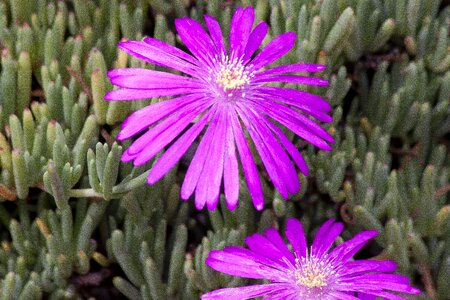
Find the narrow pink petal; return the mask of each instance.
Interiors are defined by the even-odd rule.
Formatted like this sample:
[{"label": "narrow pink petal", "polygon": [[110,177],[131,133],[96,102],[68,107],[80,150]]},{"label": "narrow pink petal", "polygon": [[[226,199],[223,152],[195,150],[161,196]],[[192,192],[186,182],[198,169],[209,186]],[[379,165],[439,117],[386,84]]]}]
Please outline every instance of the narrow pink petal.
[{"label": "narrow pink petal", "polygon": [[240,261],[236,264],[236,257],[229,255],[227,260],[221,259],[219,260],[215,258],[209,257],[207,258],[206,263],[208,266],[216,270],[229,275],[242,277],[256,279],[267,279],[267,272],[260,268],[260,265],[249,262],[244,263]]},{"label": "narrow pink petal", "polygon": [[110,70],[107,72],[107,76],[111,78],[112,77],[127,75],[134,75],[132,76],[139,75],[144,75],[153,76],[153,72],[155,71],[147,69],[141,68],[117,68],[119,69],[114,69]]},{"label": "narrow pink petal", "polygon": [[151,159],[160,151],[177,137],[193,120],[207,108],[207,105],[202,105],[192,110],[182,113],[178,116],[176,116],[176,122],[166,124],[157,130],[156,127],[163,123],[164,121],[153,128],[148,132],[152,132],[152,130],[159,131],[157,135],[155,135],[153,139],[151,139],[139,153],[137,153],[133,163],[136,166],[142,165]]},{"label": "narrow pink petal", "polygon": [[365,260],[357,260],[355,261],[346,262],[341,268],[339,272],[340,276],[345,277],[345,276],[352,277],[358,275],[364,274],[370,272],[392,272],[396,270],[397,264],[393,261],[387,261]]},{"label": "narrow pink petal", "polygon": [[286,269],[277,269],[269,265],[262,264],[246,258],[241,255],[237,255],[221,251],[212,251],[209,256],[205,261],[206,265],[216,270],[230,275],[256,279],[267,279],[277,281],[281,278],[286,278]]},{"label": "narrow pink petal", "polygon": [[201,88],[205,85],[199,81],[195,79],[181,76],[164,72],[154,71],[155,75],[150,76],[144,75],[123,75],[111,77],[110,80],[112,84],[125,88],[138,89],[160,89],[162,86],[166,89],[177,88],[184,88],[188,87],[193,88]]},{"label": "narrow pink petal", "polygon": [[151,98],[156,97],[171,96],[183,94],[187,94],[202,90],[199,88],[188,88],[182,87],[184,88],[176,88],[168,89],[164,88],[154,89],[148,90],[150,89],[132,89],[122,88],[115,90],[109,91],[104,97],[104,99],[110,101],[133,100],[139,100]]},{"label": "narrow pink petal", "polygon": [[233,14],[230,24],[230,30],[229,37],[230,47],[229,51],[231,56],[233,49],[234,51],[234,43],[236,43],[237,33],[239,25],[238,25],[241,18],[244,12],[244,8],[238,6]]},{"label": "narrow pink petal", "polygon": [[331,291],[329,294],[329,295],[334,298],[330,298],[332,299],[347,300],[360,300],[359,298],[351,295],[351,294],[344,292],[335,291]]},{"label": "narrow pink petal", "polygon": [[144,42],[152,46],[156,47],[169,54],[176,56],[181,59],[185,60],[190,63],[197,66],[199,61],[189,54],[183,51],[176,47],[157,39],[150,37],[144,38]]},{"label": "narrow pink petal", "polygon": [[205,21],[213,42],[219,54],[223,55],[221,56],[226,56],[226,54],[225,43],[224,43],[222,31],[219,24],[216,19],[208,15],[204,16]]},{"label": "narrow pink petal", "polygon": [[275,245],[272,241],[265,237],[260,234],[254,234],[249,236],[245,240],[245,242],[248,246],[250,250],[262,256],[281,264],[284,268],[288,268],[288,266],[283,258],[289,259],[291,257],[285,257],[285,253]]},{"label": "narrow pink petal", "polygon": [[287,238],[292,246],[298,258],[299,257],[306,257],[308,251],[307,250],[307,246],[306,239],[302,225],[298,220],[294,218],[290,218],[287,222],[287,226],[286,231],[285,233]]},{"label": "narrow pink petal", "polygon": [[262,131],[260,127],[254,128],[257,125],[252,122],[253,120],[248,119],[244,112],[239,112],[240,117],[249,133],[252,140],[262,161],[265,168],[275,187],[280,193],[284,198],[288,198],[289,194],[284,179],[280,173],[281,167],[277,166],[270,152],[267,148],[267,144],[263,142],[263,138],[259,135]]},{"label": "narrow pink petal", "polygon": [[299,291],[291,286],[292,287],[285,287],[287,288],[279,291],[278,291],[275,293],[261,299],[268,300],[299,300],[298,297]]},{"label": "narrow pink petal", "polygon": [[278,260],[273,260],[262,255],[262,254],[249,250],[250,249],[234,246],[228,246],[223,249],[224,252],[231,253],[242,258],[243,259],[245,259],[259,263],[262,265],[265,265],[270,266],[279,270],[283,272],[285,272],[286,268],[286,264],[280,264]]},{"label": "narrow pink petal", "polygon": [[244,9],[238,8],[232,18],[230,29],[230,56],[233,58],[240,58],[244,51],[250,35],[253,26],[254,18],[254,11],[252,7],[248,7]]},{"label": "narrow pink petal", "polygon": [[342,286],[360,292],[368,293],[372,290],[385,290],[398,292],[412,294],[419,294],[421,291],[413,287],[408,284],[409,280],[407,277],[401,275],[393,274],[367,274],[352,278],[347,279],[343,278],[342,282]]},{"label": "narrow pink petal", "polygon": [[208,293],[201,296],[201,300],[227,300],[231,299],[238,300],[253,299],[253,298],[279,292],[282,290],[290,288],[286,285],[275,283],[270,284],[262,284],[250,286],[246,286],[233,288],[225,288],[213,291]]},{"label": "narrow pink petal", "polygon": [[[197,185],[195,193],[196,203],[206,203],[209,210],[214,210],[216,207],[220,193],[223,171],[223,166],[225,146],[226,124],[224,121],[226,118],[225,113],[222,108],[218,108],[218,123],[215,130],[209,151],[207,156],[208,158],[205,163]],[[197,207],[197,209],[201,209],[204,207]]]},{"label": "narrow pink petal", "polygon": [[398,300],[408,300],[408,298],[403,297],[386,292],[382,291],[367,291],[364,296],[359,293],[358,295],[360,300],[376,300],[378,295],[378,297],[383,297],[383,299]]},{"label": "narrow pink petal", "polygon": [[231,126],[231,120],[230,114],[227,110],[226,127],[226,136],[225,143],[226,147],[224,161],[224,168],[223,172],[224,180],[224,191],[227,205],[230,210],[234,210],[237,206],[239,193],[239,174],[238,163],[235,148],[235,140]]},{"label": "narrow pink petal", "polygon": [[212,58],[213,59],[217,53],[213,43],[210,37],[203,28],[198,22],[190,18],[184,17],[185,18],[176,19],[175,24],[177,31],[181,39],[188,49],[194,55],[200,60],[210,66],[214,66]]},{"label": "narrow pink petal", "polygon": [[[331,136],[318,125],[313,122],[300,114],[282,105],[278,105],[271,103],[266,103],[259,101],[252,101],[252,104],[262,113],[266,114],[275,120],[279,122],[304,139],[323,150],[331,150],[331,147],[322,139],[325,138],[330,141],[334,141]],[[309,126],[311,122],[317,126]],[[303,124],[304,120],[309,125]]]},{"label": "narrow pink petal", "polygon": [[154,184],[164,176],[180,159],[188,149],[206,125],[211,115],[211,111],[209,111],[204,115],[175,142],[156,162],[153,166],[148,175],[147,180],[148,184]]},{"label": "narrow pink petal", "polygon": [[342,223],[337,221],[335,224],[333,218],[319,228],[311,247],[311,254],[319,257],[325,253],[329,250],[333,243],[340,234],[344,227]]},{"label": "narrow pink petal", "polygon": [[279,74],[295,72],[320,72],[326,69],[326,66],[317,64],[306,64],[298,63],[300,64],[295,64],[283,65],[279,66],[257,73],[257,76],[264,76],[268,75]]},{"label": "narrow pink petal", "polygon": [[[187,79],[192,80],[192,78],[175,74],[169,72],[163,71],[158,71],[149,69],[139,68],[120,68],[116,69],[113,69],[107,72],[108,77],[112,78],[120,76],[143,76],[163,78],[170,78],[175,80],[182,79],[182,80]],[[196,81],[198,80],[193,80]]]},{"label": "narrow pink petal", "polygon": [[122,141],[138,133],[161,120],[175,112],[187,107],[189,108],[191,104],[201,100],[202,96],[196,95],[188,95],[156,103],[143,108],[135,112],[125,119],[121,126],[122,130],[118,133],[117,139]]},{"label": "narrow pink petal", "polygon": [[[213,134],[217,125],[217,117],[215,113],[212,114],[210,124],[207,129],[194,155],[186,173],[181,189],[181,199],[187,199],[191,196],[194,191],[196,187],[206,159],[213,138]],[[215,110],[215,107],[210,108]]]},{"label": "narrow pink petal", "polygon": [[203,73],[198,67],[187,62],[156,47],[141,41],[127,41],[125,42],[119,42],[118,46],[122,50],[127,53],[152,64],[158,65],[174,69],[183,72],[192,76],[199,77],[199,73]]},{"label": "narrow pink petal", "polygon": [[264,197],[258,171],[254,161],[249,147],[246,140],[240,124],[236,115],[233,111],[231,114],[231,124],[235,138],[237,147],[242,165],[243,170],[247,183],[250,194],[254,205],[257,210],[262,210],[264,205]]},{"label": "narrow pink petal", "polygon": [[359,233],[351,239],[337,246],[330,254],[330,258],[334,258],[342,262],[347,262],[351,258],[365,245],[367,241],[371,239],[379,233],[373,229],[368,231],[364,231]]},{"label": "narrow pink petal", "polygon": [[246,45],[243,58],[243,62],[246,63],[250,60],[252,56],[259,47],[264,39],[268,31],[268,26],[265,22],[261,22],[261,23],[257,25],[251,33],[248,39],[247,45]]},{"label": "narrow pink petal", "polygon": [[325,122],[332,122],[332,117],[323,112],[308,104],[305,104],[300,101],[296,100],[294,101],[290,99],[285,98],[279,95],[274,95],[258,92],[260,91],[253,91],[252,96],[253,98],[257,98],[263,101],[269,100],[277,104],[282,104],[290,106],[300,110],[306,114],[308,114],[313,117],[320,121]]},{"label": "narrow pink petal", "polygon": [[263,86],[257,88],[258,92],[266,93],[276,97],[277,101],[282,101],[284,98],[290,102],[284,102],[291,105],[295,105],[291,103],[297,102],[302,105],[325,112],[329,112],[331,109],[331,105],[319,96],[295,89],[264,86]]},{"label": "narrow pink petal", "polygon": [[302,173],[306,176],[308,176],[309,171],[306,162],[299,151],[298,150],[294,145],[286,136],[281,129],[280,129],[271,122],[269,120],[265,120],[267,125],[275,134],[281,143],[292,158]]},{"label": "narrow pink petal", "polygon": [[250,63],[249,67],[249,71],[256,71],[265,66],[271,63],[281,57],[289,51],[291,50],[294,45],[296,36],[294,32],[288,32],[278,36],[274,39],[266,46],[259,53]]},{"label": "narrow pink petal", "polygon": [[376,296],[364,293],[358,293],[358,299],[363,300],[376,300]]},{"label": "narrow pink petal", "polygon": [[264,118],[252,112],[248,104],[242,109],[238,103],[239,110],[239,114],[242,120],[250,134],[261,157],[263,163],[276,188],[285,199],[291,194],[298,192],[300,186],[297,174],[288,156],[270,132],[262,120]]},{"label": "narrow pink petal", "polygon": [[295,264],[295,259],[293,255],[289,249],[286,245],[281,236],[277,230],[273,228],[268,228],[264,233],[267,237],[276,247],[282,253],[285,258],[289,260],[292,264]]},{"label": "narrow pink petal", "polygon": [[285,268],[279,269],[272,265],[262,264],[247,256],[243,256],[242,253],[235,254],[230,252],[213,250],[209,254],[208,258],[205,260],[206,265],[216,270],[230,275],[258,279],[268,279],[274,281],[287,280],[286,276],[290,276]]},{"label": "narrow pink petal", "polygon": [[257,74],[259,75],[255,75],[254,80],[253,78],[252,83],[257,83],[278,82],[293,83],[298,84],[318,86],[325,86],[329,84],[327,80],[320,78],[306,76],[292,75],[268,75],[264,76]]}]

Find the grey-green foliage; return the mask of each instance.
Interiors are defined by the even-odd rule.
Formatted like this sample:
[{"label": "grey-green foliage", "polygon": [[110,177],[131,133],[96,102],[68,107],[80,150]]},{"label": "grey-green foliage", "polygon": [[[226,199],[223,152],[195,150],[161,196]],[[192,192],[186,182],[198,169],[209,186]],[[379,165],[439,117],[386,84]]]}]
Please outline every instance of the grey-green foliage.
[{"label": "grey-green foliage", "polygon": [[296,47],[276,63],[285,64],[301,61],[328,65],[327,71],[320,75],[330,80],[330,88],[307,87],[307,91],[323,95],[333,107],[333,122],[323,125],[336,139],[332,152],[317,151],[288,133],[289,137],[303,149],[302,153],[309,166],[309,177],[298,174],[302,185],[300,192],[285,202],[262,173],[266,210],[254,211],[243,178],[240,187],[240,205],[230,213],[223,200],[217,211],[195,213],[191,203],[180,203],[179,193],[184,170],[176,167],[161,181],[150,187],[145,185],[146,172],[154,162],[138,167],[119,161],[129,142],[113,142],[122,122],[130,112],[160,100],[103,102],[104,93],[113,88],[106,76],[108,69],[130,67],[153,67],[120,51],[116,45],[122,38],[137,39],[150,34],[171,44],[180,43],[172,24],[173,18],[188,16],[200,21],[205,13],[217,17],[226,36],[234,8],[233,1],[92,0],[36,1],[0,0],[0,44],[2,49],[0,75],[0,227],[2,242],[0,250],[0,299],[77,299],[82,297],[77,279],[96,270],[93,264],[109,270],[113,264],[121,268],[123,276],[115,274],[102,283],[110,289],[114,288],[130,299],[197,299],[201,293],[221,287],[249,284],[250,280],[219,274],[203,264],[209,251],[229,245],[243,245],[246,236],[273,226],[283,229],[287,217],[300,217],[308,232],[313,232],[324,219],[339,215],[347,224],[346,238],[363,229],[379,230],[376,242],[382,249],[381,256],[396,260],[401,273],[410,276],[413,284],[424,290],[421,299],[447,299],[450,273],[449,186],[450,168],[448,151],[450,83],[449,23],[450,8],[438,0],[235,0],[235,6],[254,6],[257,20],[270,22],[270,30],[263,44],[287,30],[297,33]]}]

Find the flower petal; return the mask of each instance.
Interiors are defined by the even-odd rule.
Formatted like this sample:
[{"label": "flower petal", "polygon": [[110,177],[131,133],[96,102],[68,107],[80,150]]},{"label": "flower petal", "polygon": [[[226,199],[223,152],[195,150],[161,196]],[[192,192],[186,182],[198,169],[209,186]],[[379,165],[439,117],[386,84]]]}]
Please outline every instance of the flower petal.
[{"label": "flower petal", "polygon": [[227,205],[230,210],[234,210],[237,205],[239,193],[239,174],[238,163],[235,148],[235,140],[231,125],[230,113],[227,110],[226,127],[226,147],[224,161],[224,171],[223,169],[224,177],[224,191]]},{"label": "flower petal", "polygon": [[167,89],[178,88],[200,88],[204,87],[204,84],[197,80],[192,78],[172,74],[165,72],[161,72],[157,71],[147,70],[152,72],[146,72],[153,75],[144,74],[138,75],[117,75],[113,77],[109,77],[112,84],[119,86],[123,88],[140,89],[157,89],[162,86]]},{"label": "flower petal", "polygon": [[331,109],[331,105],[319,96],[308,93],[303,91],[287,88],[271,87],[267,86],[257,87],[258,92],[262,92],[274,96],[279,101],[285,99],[290,101],[285,104],[296,105],[292,103],[296,102],[302,105],[307,106],[313,109],[319,110],[325,112],[329,112]]},{"label": "flower petal", "polygon": [[285,105],[292,106],[311,116],[322,122],[332,122],[332,117],[308,104],[305,104],[298,100],[294,101],[283,97],[279,95],[270,95],[263,93],[259,91],[254,91],[251,97],[260,99],[263,101],[269,100],[277,104],[281,104]]},{"label": "flower petal", "polygon": [[146,133],[134,142],[127,150],[128,155],[133,156],[134,154],[134,165],[136,166],[143,165],[152,158],[182,132],[199,114],[207,108],[208,104],[202,103],[204,104],[199,104],[194,108],[184,110],[177,114],[171,116],[152,128]]},{"label": "flower petal", "polygon": [[235,113],[231,111],[231,124],[235,138],[237,147],[242,165],[243,170],[251,197],[254,205],[257,210],[262,210],[264,205],[264,197],[262,189],[262,185],[259,176],[259,174],[254,161],[249,147],[246,141],[245,136],[240,125],[237,117]]},{"label": "flower petal", "polygon": [[288,139],[281,129],[280,129],[271,122],[269,120],[265,120],[266,125],[274,132],[277,137],[286,150],[292,158],[298,167],[301,172],[306,176],[308,175],[309,171],[306,162],[301,154],[291,141]]},{"label": "flower petal", "polygon": [[[216,111],[211,117],[211,121],[194,155],[186,173],[181,189],[181,199],[188,199],[192,194],[195,190],[207,156],[213,137],[214,132],[217,125],[217,118]],[[215,112],[215,108],[213,105],[212,110],[213,108]]]},{"label": "flower petal", "polygon": [[275,245],[276,247],[285,258],[289,260],[292,264],[295,264],[295,259],[293,255],[289,249],[286,245],[281,236],[277,230],[273,228],[268,228],[264,233],[271,242],[271,243]]},{"label": "flower petal", "polygon": [[280,270],[275,268],[271,265],[262,264],[254,260],[240,254],[236,254],[224,251],[214,250],[210,252],[205,264],[216,270],[230,275],[243,277],[257,279],[267,279],[276,280],[285,277],[286,270]]},{"label": "flower petal", "polygon": [[320,78],[307,76],[291,75],[256,75],[252,81],[252,83],[258,83],[277,82],[281,82],[298,84],[318,86],[325,86],[329,84],[327,80]]},{"label": "flower petal", "polygon": [[251,33],[248,39],[248,41],[244,51],[243,62],[243,63],[247,63],[251,58],[252,56],[259,47],[264,39],[268,31],[268,26],[265,22],[261,22],[261,23],[257,25]]},{"label": "flower petal", "polygon": [[247,105],[243,109],[238,103],[237,106],[240,117],[245,125],[255,145],[265,167],[276,188],[285,199],[291,194],[298,192],[299,187],[300,187],[297,174],[288,156],[270,132],[265,124],[261,121],[262,117],[252,112],[250,107]]},{"label": "flower petal", "polygon": [[[316,124],[312,121],[303,116],[299,113],[287,107],[273,103],[266,103],[259,101],[252,101],[252,104],[257,108],[259,112],[267,115],[285,126],[307,141],[323,150],[331,150],[331,147],[322,139],[325,138],[330,141],[334,141],[330,135]],[[303,124],[304,121],[308,124]],[[311,124],[313,123],[317,126]]]},{"label": "flower petal", "polygon": [[291,50],[294,45],[296,36],[294,32],[288,32],[278,36],[274,39],[266,46],[259,53],[249,64],[249,72],[256,71],[265,66],[271,63],[279,58]]},{"label": "flower petal", "polygon": [[268,69],[259,73],[257,73],[257,76],[261,76],[263,77],[267,75],[280,74],[295,72],[320,72],[326,69],[326,66],[318,64],[304,64],[298,63],[300,64],[295,64],[283,65]]},{"label": "flower petal", "polygon": [[255,234],[248,236],[245,240],[245,242],[248,246],[250,250],[260,255],[280,264],[285,268],[288,268],[288,266],[283,258],[289,259],[293,257],[286,257],[284,252],[281,250],[269,239],[260,234]]},{"label": "flower petal", "polygon": [[278,293],[280,291],[288,288],[286,285],[274,283],[269,284],[263,284],[250,286],[246,286],[233,288],[225,288],[213,291],[208,293],[201,296],[201,300],[226,300],[230,299],[241,300],[250,299],[274,293]]},{"label": "flower petal", "polygon": [[217,52],[213,43],[210,37],[203,28],[201,24],[194,20],[190,18],[184,17],[185,18],[176,19],[175,24],[177,31],[181,39],[186,46],[192,54],[196,56],[199,60],[208,65],[212,67],[214,66],[213,59],[216,56]]},{"label": "flower petal", "polygon": [[408,284],[409,281],[407,277],[401,275],[395,274],[367,274],[342,280],[342,286],[357,292],[362,292],[367,293],[371,290],[385,290],[398,292],[410,294],[419,294],[421,291],[413,287]]},{"label": "flower petal", "polygon": [[157,160],[150,171],[147,178],[147,182],[150,184],[154,184],[156,182],[170,170],[181,158],[206,125],[211,115],[211,111],[209,111],[204,115],[190,128]]},{"label": "flower petal", "polygon": [[335,291],[331,291],[329,294],[332,298],[330,299],[348,300],[360,300],[359,298],[351,295],[351,294],[344,292]]},{"label": "flower petal", "polygon": [[122,141],[140,132],[175,112],[176,112],[182,109],[190,108],[193,103],[200,103],[202,96],[196,95],[188,95],[152,104],[135,112],[125,119],[121,126],[122,130],[118,133],[117,139]]},{"label": "flower petal", "polygon": [[255,252],[249,249],[235,246],[228,246],[223,249],[224,252],[231,253],[245,260],[245,259],[253,261],[263,265],[277,269],[282,273],[286,273],[286,265],[284,264],[280,264],[278,258],[277,260],[273,260],[257,252]]},{"label": "flower petal", "polygon": [[365,245],[367,241],[371,239],[379,233],[373,229],[368,231],[364,231],[359,233],[351,239],[339,245],[330,253],[330,257],[340,261],[345,262],[351,258]]},{"label": "flower petal", "polygon": [[393,261],[387,261],[365,260],[357,260],[355,261],[346,262],[344,266],[340,269],[340,276],[350,277],[370,272],[392,272],[396,270],[397,264]]},{"label": "flower petal", "polygon": [[165,52],[164,50],[158,48],[141,41],[127,41],[125,42],[119,42],[118,45],[120,49],[129,54],[152,64],[158,65],[174,69],[183,72],[192,76],[199,77],[199,73],[203,72],[196,66],[189,63],[175,56]]},{"label": "flower petal", "polygon": [[407,298],[392,294],[393,293],[390,293],[382,291],[368,291],[365,293],[358,293],[358,296],[360,300],[376,300],[378,295],[378,297],[383,297],[383,299],[398,300],[408,300]]},{"label": "flower petal", "polygon": [[178,88],[168,89],[164,88],[158,89],[134,89],[120,88],[120,89],[109,91],[104,97],[104,99],[109,101],[136,100],[141,100],[156,97],[169,96],[173,96],[183,94],[188,94],[193,93],[200,90],[199,88]]},{"label": "flower petal", "polygon": [[225,45],[223,38],[222,29],[221,31],[220,25],[216,19],[208,15],[205,15],[204,17],[206,25],[208,29],[211,36],[211,38],[219,54],[223,55],[221,56],[226,56],[226,52]]},{"label": "flower petal", "polygon": [[150,45],[158,48],[167,53],[178,57],[179,58],[184,60],[194,65],[198,66],[198,60],[189,54],[183,51],[176,47],[157,39],[150,37],[144,38],[144,42]]},{"label": "flower petal", "polygon": [[[207,157],[208,157],[203,167],[195,192],[195,201],[196,205],[206,203],[209,210],[215,209],[217,205],[219,196],[223,173],[223,166],[225,146],[226,123],[224,122],[226,113],[218,107],[218,119],[213,136]],[[197,207],[198,210],[202,209],[202,207]]]},{"label": "flower petal", "polygon": [[251,6],[244,9],[238,8],[234,14],[231,21],[230,32],[230,55],[231,59],[236,58],[240,58],[244,51],[250,35],[252,28],[254,20],[254,10]]},{"label": "flower petal", "polygon": [[308,251],[307,250],[307,246],[306,239],[302,225],[298,220],[294,218],[291,218],[287,220],[286,232],[285,231],[286,236],[293,248],[298,258],[299,257],[306,257]]},{"label": "flower petal", "polygon": [[231,253],[244,259],[250,260],[261,264],[262,265],[270,266],[279,270],[286,273],[286,265],[284,264],[280,264],[277,260],[273,260],[257,252],[245,248],[234,246],[228,246],[223,249],[224,252]]},{"label": "flower petal", "polygon": [[340,222],[334,222],[334,219],[330,219],[321,226],[316,234],[316,235],[311,247],[311,254],[319,257],[326,253],[329,250],[333,243],[340,234],[345,226]]}]

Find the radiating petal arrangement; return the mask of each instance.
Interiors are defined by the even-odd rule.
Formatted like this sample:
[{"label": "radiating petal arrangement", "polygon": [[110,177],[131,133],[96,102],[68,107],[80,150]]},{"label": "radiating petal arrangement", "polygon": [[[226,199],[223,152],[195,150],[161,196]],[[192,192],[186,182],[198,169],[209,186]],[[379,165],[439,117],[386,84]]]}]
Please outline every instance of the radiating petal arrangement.
[{"label": "radiating petal arrangement", "polygon": [[108,74],[112,84],[121,87],[105,95],[105,100],[135,100],[156,97],[174,97],[136,111],[124,121],[117,139],[122,140],[138,136],[124,153],[122,158],[124,162],[132,161],[136,166],[144,164],[165,149],[148,174],[147,183],[153,184],[162,178],[179,160],[198,137],[202,137],[187,171],[181,189],[181,199],[189,199],[194,193],[196,209],[216,209],[222,187],[229,210],[238,205],[239,187],[239,168],[243,171],[255,209],[263,209],[264,199],[259,170],[251,149],[256,149],[264,167],[274,186],[285,199],[299,191],[300,185],[296,168],[306,175],[309,170],[300,152],[278,125],[282,125],[301,138],[323,150],[331,150],[330,143],[335,142],[330,134],[310,118],[323,122],[331,122],[330,105],[318,96],[295,89],[271,86],[272,82],[320,86],[329,84],[325,79],[305,76],[305,72],[319,72],[325,69],[323,65],[298,63],[273,67],[267,67],[290,51],[294,46],[296,35],[290,32],[279,35],[257,52],[268,31],[268,25],[263,22],[253,28],[255,11],[252,7],[236,9],[231,21],[228,52],[219,23],[213,17],[205,16],[206,31],[201,24],[190,18],[176,19],[175,25],[180,37],[190,54],[154,38],[146,38],[142,41],[128,41],[119,43],[119,48],[131,55],[152,64],[177,71],[184,75],[146,69],[130,68],[112,70]]},{"label": "radiating petal arrangement", "polygon": [[354,255],[365,245],[367,241],[377,235],[376,231],[371,230],[362,232],[331,250],[332,245],[343,229],[343,224],[332,219],[324,223],[319,229],[311,246],[308,247],[302,225],[297,219],[292,218],[287,221],[285,235],[293,250],[286,245],[278,232],[271,227],[262,234],[254,234],[245,239],[248,249],[229,245],[222,250],[211,251],[206,261],[207,266],[229,275],[257,279],[266,279],[271,283],[239,287],[219,289],[202,295],[201,300],[240,299],[251,299],[255,297],[266,297],[262,299],[317,300],[342,299],[346,300],[359,299],[374,299],[379,296],[388,299],[406,299],[400,294],[419,294],[421,291],[409,285],[408,277],[392,273],[397,267],[393,261],[361,260],[351,260]]}]

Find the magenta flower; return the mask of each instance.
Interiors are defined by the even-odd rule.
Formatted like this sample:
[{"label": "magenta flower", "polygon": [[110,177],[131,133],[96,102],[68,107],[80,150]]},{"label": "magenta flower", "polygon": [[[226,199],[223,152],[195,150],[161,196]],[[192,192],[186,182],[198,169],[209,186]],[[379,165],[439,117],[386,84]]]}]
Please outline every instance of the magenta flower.
[{"label": "magenta flower", "polygon": [[367,241],[377,234],[374,230],[361,232],[351,239],[339,245],[329,252],[330,248],[343,229],[343,224],[330,219],[320,227],[310,249],[308,249],[302,225],[298,220],[291,218],[287,223],[286,236],[292,247],[293,251],[286,245],[278,232],[272,228],[265,231],[265,235],[255,234],[246,238],[246,243],[249,249],[233,246],[226,247],[222,250],[211,251],[206,261],[207,265],[216,270],[230,275],[256,279],[265,279],[272,282],[264,284],[216,290],[203,295],[201,300],[210,300],[231,299],[240,300],[264,296],[268,299],[310,300],[331,299],[347,300],[360,299],[373,299],[377,296],[389,299],[406,299],[391,292],[418,294],[419,290],[409,285],[408,278],[401,275],[391,274],[396,268],[396,264],[392,261],[361,260],[355,261],[350,260],[364,245]]},{"label": "magenta flower", "polygon": [[[202,131],[207,128],[187,171],[181,190],[181,199],[188,199],[195,191],[195,203],[198,210],[206,206],[213,210],[217,205],[223,180],[225,198],[230,210],[237,206],[239,191],[239,172],[238,155],[254,205],[260,211],[263,207],[263,193],[257,167],[252,156],[248,137],[251,139],[272,182],[281,195],[286,198],[299,191],[300,185],[293,160],[300,171],[306,175],[308,168],[302,156],[294,145],[277,125],[281,124],[305,140],[321,149],[330,150],[333,139],[326,131],[308,117],[310,116],[322,122],[331,122],[332,118],[325,113],[330,112],[330,105],[320,97],[291,88],[282,88],[266,85],[273,82],[322,86],[328,84],[325,79],[289,74],[297,72],[317,72],[325,69],[322,65],[298,63],[263,69],[284,55],[294,46],[296,35],[291,32],[281,34],[255,55],[268,30],[267,24],[263,22],[252,29],[254,21],[254,10],[250,7],[237,9],[232,18],[229,40],[230,50],[226,50],[221,28],[215,19],[206,15],[205,20],[209,35],[198,22],[189,18],[176,19],[175,23],[178,34],[192,55],[154,38],[146,38],[142,41],[119,42],[119,48],[131,55],[148,62],[184,73],[186,76],[146,69],[130,68],[112,70],[108,73],[111,83],[120,87],[104,96],[106,100],[134,100],[153,97],[172,96],[176,97],[141,109],[129,116],[123,123],[117,139],[124,140],[147,130],[135,140],[122,156],[124,162],[132,161],[137,166],[145,163],[170,144],[148,174],[147,183],[153,184],[163,177],[179,160]],[[183,132],[192,123],[190,128]]]}]

